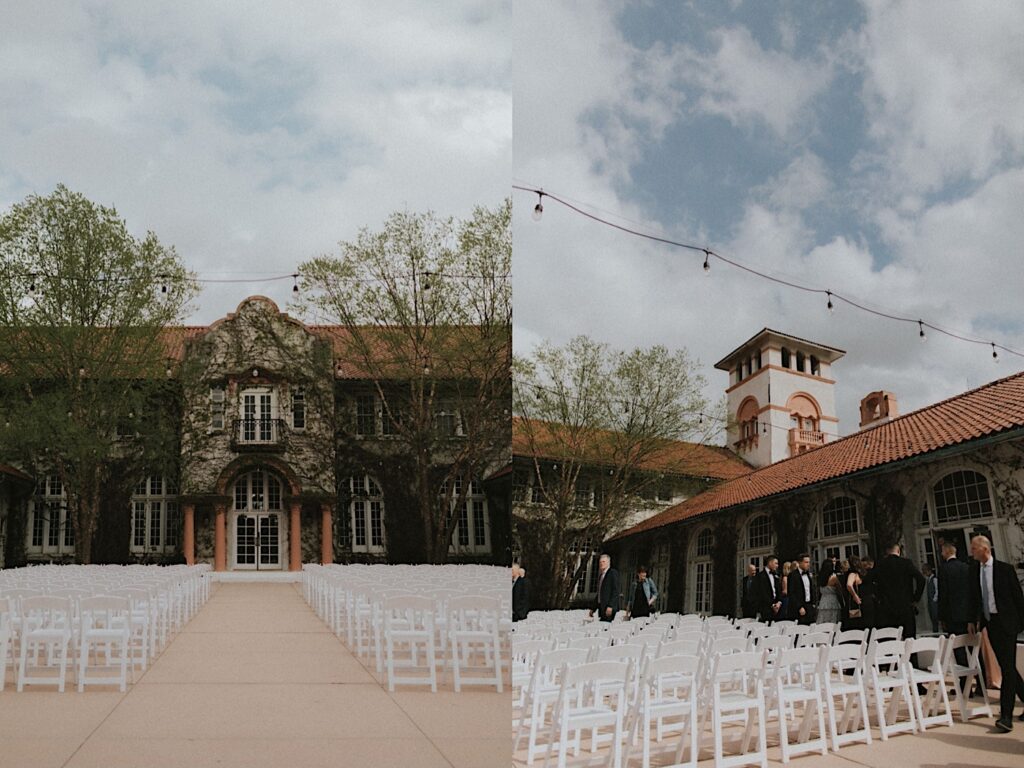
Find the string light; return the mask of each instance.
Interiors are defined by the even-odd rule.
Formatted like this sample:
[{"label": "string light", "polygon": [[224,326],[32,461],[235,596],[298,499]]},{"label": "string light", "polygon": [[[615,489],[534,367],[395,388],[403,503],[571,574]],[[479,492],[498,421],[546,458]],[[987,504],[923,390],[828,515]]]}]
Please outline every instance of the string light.
[{"label": "string light", "polygon": [[531,214],[534,221],[539,221],[542,219],[543,211],[543,200],[544,192],[537,189],[538,200]]},{"label": "string light", "polygon": [[919,337],[921,342],[925,342],[927,339],[926,334],[924,329],[924,325],[922,320],[918,320],[919,330]]},{"label": "string light", "polygon": [[999,359],[998,354],[995,343],[993,343],[995,342],[991,343],[992,349],[992,355],[994,362],[998,363]]},{"label": "string light", "polygon": [[[557,195],[526,186],[513,184],[513,189],[534,194],[543,194],[582,216],[609,227],[639,238],[705,254],[703,267],[706,274],[710,271],[710,256],[714,256],[729,265],[760,278],[807,293],[826,294],[830,300],[842,301],[864,312],[893,321],[908,323],[919,323],[919,331],[923,330],[922,321],[892,312],[874,309],[853,299],[825,289],[815,288],[778,277],[751,267],[741,262],[723,255],[707,247],[670,239],[619,224],[590,212]],[[969,343],[981,345],[991,345],[994,353],[998,349],[1024,359],[1024,352],[993,342],[943,328],[933,323],[928,323],[931,329],[955,339]],[[994,354],[994,358],[998,361],[998,354]]]},{"label": "string light", "polygon": [[832,295],[831,291],[826,291],[828,298],[827,305],[827,309],[830,315],[834,313],[834,305],[832,301]]},{"label": "string light", "polygon": [[422,285],[422,292],[425,300],[429,301],[432,290],[432,285],[430,281],[431,275],[432,273],[424,271]]},{"label": "string light", "polygon": [[295,272],[292,276],[293,280],[293,284],[292,293],[298,295],[299,291],[298,281],[299,273]]}]

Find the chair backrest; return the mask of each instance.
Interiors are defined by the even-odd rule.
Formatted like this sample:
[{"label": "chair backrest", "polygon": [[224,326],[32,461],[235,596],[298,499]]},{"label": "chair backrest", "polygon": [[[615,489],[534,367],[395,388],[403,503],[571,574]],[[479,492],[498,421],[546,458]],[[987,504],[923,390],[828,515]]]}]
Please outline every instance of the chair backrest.
[{"label": "chair backrest", "polygon": [[131,610],[128,597],[105,595],[81,598],[79,602],[79,611],[84,629],[89,629],[95,627],[101,627],[109,629],[117,627],[122,628],[127,628]]},{"label": "chair backrest", "polygon": [[24,597],[21,601],[21,614],[26,626],[30,629],[70,629],[73,609],[71,598],[45,595],[41,596]]},{"label": "chair backrest", "polygon": [[756,680],[760,684],[766,656],[765,652],[744,652],[728,654],[714,654],[710,679],[711,684],[717,687],[724,685],[734,686],[738,683],[745,687],[751,682]]},{"label": "chair backrest", "polygon": [[864,646],[855,644],[827,646],[827,660],[831,669],[845,673],[855,672],[859,673],[863,665],[864,659]]},{"label": "chair backrest", "polygon": [[716,654],[730,654],[746,652],[750,650],[750,641],[742,635],[736,635],[715,640],[711,647],[711,651]]},{"label": "chair backrest", "polygon": [[918,654],[918,665],[925,667],[923,663],[924,654],[931,654],[931,662],[926,668],[935,673],[940,673],[942,668],[946,642],[945,637],[922,637],[920,638],[909,638],[905,641],[907,654]]},{"label": "chair backrest", "polygon": [[886,627],[884,628],[876,628],[871,631],[870,640],[881,642],[893,640],[902,640],[903,631],[902,627]]},{"label": "chair backrest", "polygon": [[798,646],[802,647],[807,646],[815,646],[830,645],[832,641],[832,636],[830,632],[818,632],[816,631],[807,633],[799,637]]},{"label": "chair backrest", "polygon": [[[819,673],[827,656],[820,647],[810,646],[782,649],[778,655],[775,666],[775,670],[777,674],[805,681],[812,675]],[[795,674],[789,675],[790,671]]]},{"label": "chair backrest", "polygon": [[661,644],[658,648],[656,656],[658,657],[681,655],[695,655],[699,653],[702,645],[701,640],[698,638],[687,640],[678,640]]},{"label": "chair backrest", "polygon": [[833,645],[849,644],[866,645],[867,631],[862,629],[842,630],[833,637]]},{"label": "chair backrest", "polygon": [[801,636],[810,632],[811,628],[806,625],[792,624],[784,627],[783,634],[788,636],[797,637]]},{"label": "chair backrest", "polygon": [[813,632],[825,632],[832,636],[834,636],[840,629],[839,624],[832,622],[825,622],[818,624],[814,624],[811,628]]},{"label": "chair backrest", "polygon": [[526,660],[539,653],[544,651],[551,650],[553,641],[540,639],[530,640],[523,640],[515,639],[512,644],[512,657],[521,660]]},{"label": "chair backrest", "polygon": [[680,656],[676,655],[648,659],[644,670],[644,680],[653,690],[660,694],[668,687],[675,688],[687,688],[695,694],[701,675],[702,661],[698,656]]},{"label": "chair backrest", "polygon": [[785,635],[773,635],[775,636],[760,637],[757,641],[757,650],[773,653],[793,648],[794,641],[794,637]]},{"label": "chair backrest", "polygon": [[631,644],[609,646],[598,649],[596,661],[610,661],[614,660],[621,661],[625,661],[632,660],[638,664],[644,656],[646,652],[646,647],[642,645]]},{"label": "chair backrest", "polygon": [[893,672],[900,672],[903,660],[906,654],[906,644],[900,640],[886,640],[880,641],[872,639],[868,645],[866,661],[867,665],[876,669],[886,668]]},{"label": "chair backrest", "polygon": [[625,661],[597,661],[579,665],[575,667],[564,667],[562,677],[563,691],[570,687],[578,688],[588,684],[599,684],[601,692],[604,696],[617,689],[620,696],[624,698],[626,686],[630,679],[633,666],[631,662]]},{"label": "chair backrest", "polygon": [[568,648],[586,649],[584,650],[591,651],[609,646],[608,637],[584,637],[570,641]]},{"label": "chair backrest", "polygon": [[700,630],[692,631],[681,631],[677,630],[673,641],[697,641],[698,643],[702,641],[704,637],[704,633]]}]

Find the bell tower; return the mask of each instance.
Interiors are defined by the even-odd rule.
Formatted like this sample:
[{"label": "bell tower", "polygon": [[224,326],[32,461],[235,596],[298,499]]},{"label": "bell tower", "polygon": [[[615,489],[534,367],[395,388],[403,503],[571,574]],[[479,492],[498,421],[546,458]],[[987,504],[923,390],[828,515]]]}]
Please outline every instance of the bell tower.
[{"label": "bell tower", "polygon": [[728,447],[755,467],[761,467],[806,451],[837,438],[838,430],[831,365],[846,354],[843,350],[764,328],[717,363],[714,368],[728,372],[729,385],[726,391],[729,422],[727,433]]}]

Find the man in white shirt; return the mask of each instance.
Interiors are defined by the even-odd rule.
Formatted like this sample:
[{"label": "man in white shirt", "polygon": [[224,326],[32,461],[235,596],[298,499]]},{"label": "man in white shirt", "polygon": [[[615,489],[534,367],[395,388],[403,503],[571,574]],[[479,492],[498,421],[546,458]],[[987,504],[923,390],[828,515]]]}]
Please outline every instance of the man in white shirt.
[{"label": "man in white shirt", "polygon": [[987,629],[990,642],[1002,675],[1000,690],[1000,715],[995,725],[997,732],[1010,732],[1013,727],[1012,717],[1015,695],[1024,701],[1024,682],[1016,669],[1016,638],[1024,626],[1024,594],[1012,564],[994,559],[990,539],[981,535],[971,538],[971,550],[974,561],[971,572],[971,622],[967,627],[972,634],[978,628]]}]

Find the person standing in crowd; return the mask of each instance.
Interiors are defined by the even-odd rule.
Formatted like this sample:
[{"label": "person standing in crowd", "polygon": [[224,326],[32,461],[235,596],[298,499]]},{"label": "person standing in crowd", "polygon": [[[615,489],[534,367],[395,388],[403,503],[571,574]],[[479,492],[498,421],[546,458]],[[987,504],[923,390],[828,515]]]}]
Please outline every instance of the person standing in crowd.
[{"label": "person standing in crowd", "polygon": [[634,618],[647,617],[651,615],[654,603],[658,595],[658,590],[653,580],[648,577],[646,566],[641,565],[637,569],[636,578],[627,594],[631,595],[631,601],[627,610],[627,618]]},{"label": "person standing in crowd", "polygon": [[939,633],[938,612],[938,580],[933,568],[930,564],[925,564],[921,570],[926,579],[925,598],[931,623],[933,633]]},{"label": "person standing in crowd", "polygon": [[789,618],[796,621],[802,625],[809,625],[815,621],[817,604],[817,585],[810,575],[810,556],[806,554],[801,554],[796,562],[797,567],[790,572],[788,580],[789,612]]},{"label": "person standing in crowd", "polygon": [[789,619],[789,597],[788,592],[789,576],[792,571],[793,563],[787,560],[781,567],[782,603],[778,618],[784,620]]},{"label": "person standing in crowd", "polygon": [[529,584],[526,578],[526,571],[520,567],[519,563],[512,563],[513,578],[512,593],[512,607],[513,621],[520,621],[526,619],[529,613],[530,607],[530,599]]},{"label": "person standing in crowd", "polygon": [[1002,673],[1000,692],[1000,715],[994,726],[998,732],[1010,732],[1013,727],[1012,717],[1015,695],[1024,701],[1024,682],[1016,668],[1016,637],[1024,628],[1024,594],[1012,565],[1003,561],[997,561],[992,554],[990,539],[979,534],[971,539],[971,553],[975,562],[971,564],[970,581],[971,594],[969,631],[973,634],[978,628],[988,630],[988,637]]},{"label": "person standing in crowd", "polygon": [[877,587],[875,565],[873,558],[869,556],[862,560],[862,582],[860,592],[862,603],[862,615],[864,619],[864,628],[873,628],[877,626]]},{"label": "person standing in crowd", "polygon": [[855,555],[850,557],[850,567],[846,577],[847,609],[847,616],[843,624],[843,629],[862,629],[866,628],[864,613],[864,599],[862,595],[864,568],[861,559]]},{"label": "person standing in crowd", "polygon": [[[958,635],[967,634],[970,606],[970,568],[967,563],[957,558],[957,548],[954,542],[944,541],[940,549],[942,561],[938,568],[938,599],[937,608],[941,631]],[[967,653],[965,648],[956,648],[954,653],[957,664],[967,666]],[[967,692],[968,695],[984,696],[983,687],[980,681],[974,693]],[[966,678],[961,680],[962,686]]]},{"label": "person standing in crowd", "polygon": [[878,564],[875,569],[876,596],[878,601],[877,616],[877,627],[902,627],[904,639],[916,637],[916,625],[915,606],[919,602],[926,585],[925,578],[918,569],[909,559],[900,556],[901,548],[897,543],[886,549],[886,555]]},{"label": "person standing in crowd", "polygon": [[824,562],[818,575],[819,597],[816,622],[821,623],[839,623],[842,618],[842,604],[838,593],[842,587],[840,576],[835,570],[835,559],[831,559]]},{"label": "person standing in crowd", "polygon": [[594,607],[590,609],[590,616],[596,610],[601,621],[612,622],[619,606],[620,592],[620,578],[617,570],[611,567],[611,559],[609,554],[602,554],[599,559],[599,578],[596,598]]},{"label": "person standing in crowd", "polygon": [[742,583],[742,595],[741,602],[742,618],[756,618],[758,613],[759,595],[757,580],[758,571],[756,566],[752,563],[747,565],[747,572]]},{"label": "person standing in crowd", "polygon": [[783,618],[785,614],[781,614],[782,602],[782,583],[778,574],[778,558],[774,556],[768,556],[765,560],[765,568],[757,577],[759,589],[760,620],[767,623]]}]

